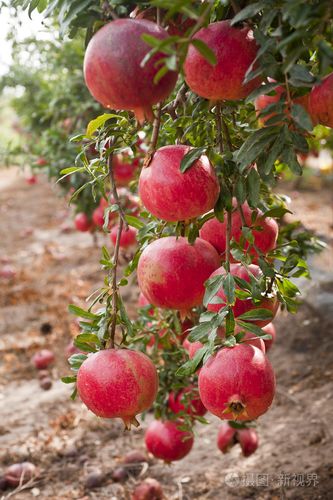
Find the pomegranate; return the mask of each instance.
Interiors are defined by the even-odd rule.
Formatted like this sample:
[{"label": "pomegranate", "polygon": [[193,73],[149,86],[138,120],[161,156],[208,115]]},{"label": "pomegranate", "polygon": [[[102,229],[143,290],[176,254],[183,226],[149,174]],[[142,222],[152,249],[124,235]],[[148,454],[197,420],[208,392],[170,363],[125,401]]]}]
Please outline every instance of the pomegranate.
[{"label": "pomegranate", "polygon": [[[265,320],[254,320],[253,323],[261,327],[265,326],[272,321],[278,310],[279,304],[277,298],[274,296],[263,296],[261,301],[255,304],[250,297],[244,300],[236,298],[235,303],[232,307],[235,318],[251,310],[260,308],[270,310],[273,317]],[[244,280],[250,283],[250,278],[249,271],[255,278],[259,278],[261,274],[261,270],[257,265],[253,264],[249,265],[246,269],[242,264],[231,264],[230,269],[231,274]],[[207,310],[217,312],[226,305],[226,297],[222,286],[216,295],[223,300],[223,303],[216,304],[208,303]],[[212,273],[211,277],[226,274],[225,268],[221,267]],[[236,289],[239,288],[236,284]]]},{"label": "pomegranate", "polygon": [[270,339],[266,339],[264,340],[266,351],[267,352],[269,351],[276,339],[276,331],[275,327],[273,323],[270,323],[264,327],[263,326],[263,331],[264,329],[265,333],[271,335],[272,338]]},{"label": "pomegranate", "polygon": [[19,463],[13,464],[8,467],[5,472],[5,479],[7,484],[17,487],[18,485],[27,483],[29,481],[35,476],[37,475],[37,470],[34,464],[26,462]]},{"label": "pomegranate", "polygon": [[44,157],[38,157],[35,163],[36,163],[37,166],[45,166],[49,163],[48,162]]},{"label": "pomegranate", "polygon": [[158,481],[153,478],[147,478],[142,482],[136,486],[131,496],[131,500],[161,500],[164,498],[162,489],[161,485]]},{"label": "pomegranate", "polygon": [[246,98],[261,82],[261,78],[252,79],[249,83],[243,84],[246,73],[256,57],[258,48],[252,31],[246,27],[241,29],[232,27],[228,21],[221,21],[210,24],[207,28],[203,28],[196,33],[193,38],[203,41],[215,54],[218,63],[213,66],[201,55],[194,45],[190,45],[184,65],[185,80],[192,91],[202,97],[212,100],[236,100]]},{"label": "pomegranate", "polygon": [[139,164],[138,160],[132,159],[123,155],[114,155],[112,164],[114,176],[117,186],[127,186],[130,181],[134,179],[137,168]]},{"label": "pomegranate", "polygon": [[202,343],[198,341],[194,342],[191,342],[187,339],[185,339],[183,343],[183,347],[187,350],[189,354],[189,358],[192,359],[195,355],[197,351],[203,347],[203,345]]},{"label": "pomegranate", "polygon": [[74,219],[74,223],[77,230],[82,232],[86,232],[91,230],[93,226],[87,215],[85,213],[81,212],[76,215]]},{"label": "pomegranate", "polygon": [[150,359],[144,354],[140,352],[122,349],[107,349],[88,356],[79,369],[77,377],[77,387],[79,396],[85,405],[96,415],[106,418],[122,418],[127,429],[132,425],[140,425],[134,416],[150,408],[156,396],[158,387],[158,377],[156,369]]},{"label": "pomegranate", "polygon": [[[254,245],[262,254],[266,254],[275,248],[278,235],[278,225],[276,221],[269,217],[263,217],[263,213],[259,210],[255,211],[251,210],[248,204],[244,202],[242,209],[247,227],[251,227],[254,240]],[[221,255],[225,255],[226,245],[227,214],[225,214],[224,222],[220,222],[215,218],[211,219],[204,223],[200,231],[200,237],[212,244]],[[231,227],[231,236],[235,242],[239,244],[242,236],[242,228],[243,224],[241,218],[240,212],[237,208],[237,202],[235,198],[233,201],[234,211],[232,212]],[[256,263],[258,259],[258,253],[252,245],[245,241],[244,246],[244,252],[249,249],[249,253],[253,262]],[[230,255],[231,262],[234,262],[232,255]],[[251,218],[255,216],[253,223]]]},{"label": "pomegranate", "polygon": [[[123,228],[120,238],[119,246],[122,248],[127,248],[132,246],[136,244],[137,240],[136,239],[137,231],[134,227],[129,226],[127,230]],[[117,237],[119,226],[120,225],[115,225],[111,230],[110,235],[111,242],[112,242],[115,247],[116,244]]]},{"label": "pomegranate", "polygon": [[220,450],[224,453],[227,453],[230,449],[236,442],[236,429],[230,426],[228,422],[223,422],[220,427],[219,430],[217,438],[217,445]]},{"label": "pomegranate", "polygon": [[[141,308],[145,307],[149,305],[151,305],[142,292],[141,291],[139,296],[138,303],[138,307]],[[154,314],[154,310],[152,306],[148,311],[148,315],[151,316],[155,315]]]},{"label": "pomegranate", "polygon": [[333,73],[331,73],[325,77],[320,84],[314,86],[311,91],[309,97],[309,113],[311,117],[315,123],[319,123],[328,127],[333,128]]},{"label": "pomegranate", "polygon": [[145,436],[145,443],[148,450],[151,453],[157,458],[161,459],[168,463],[184,458],[189,453],[192,448],[194,440],[193,435],[190,431],[184,431],[179,429],[179,425],[183,424],[179,421],[173,421],[167,420],[165,421],[155,420],[150,423],[147,429]]},{"label": "pomegranate", "polygon": [[32,358],[32,360],[31,360],[33,364],[38,370],[45,369],[53,363],[55,359],[54,353],[52,351],[45,349],[43,349],[35,354]]},{"label": "pomegranate", "polygon": [[141,170],[139,182],[139,195],[146,209],[158,218],[168,221],[176,221],[187,220],[203,214],[213,208],[219,196],[219,184],[214,170],[207,156],[203,155],[194,162],[192,166],[183,173],[180,170],[180,165],[184,155],[191,150],[191,146],[177,145],[169,145],[158,149],[149,166]]},{"label": "pomegranate", "polygon": [[[202,403],[198,394],[198,393],[193,391],[193,387],[188,387],[183,389],[177,393],[171,392],[168,399],[168,405],[172,412],[176,414],[181,412],[185,412],[190,415],[195,416],[204,416],[207,410]],[[187,396],[190,395],[190,398]]]},{"label": "pomegranate", "polygon": [[38,179],[36,175],[32,175],[32,174],[28,176],[27,176],[25,180],[26,180],[26,181],[29,185],[33,185],[37,183],[38,181]]},{"label": "pomegranate", "polygon": [[275,376],[269,360],[262,351],[252,345],[244,344],[238,344],[231,348],[223,348],[210,358],[200,371],[198,384],[200,397],[207,410],[222,419],[245,420],[252,420],[257,418],[268,410],[273,400],[275,389]]},{"label": "pomegranate", "polygon": [[98,206],[94,211],[92,216],[92,220],[96,227],[103,227],[104,223],[104,209],[100,206]]},{"label": "pomegranate", "polygon": [[107,108],[133,110],[138,120],[142,122],[145,118],[152,119],[152,105],[164,100],[172,91],[177,81],[177,72],[169,71],[155,84],[154,78],[160,68],[160,64],[165,56],[162,52],[157,53],[141,67],[141,63],[151,48],[147,43],[142,40],[142,35],[146,34],[163,41],[169,36],[166,31],[153,22],[147,20],[125,19],[117,19],[103,26],[91,39],[86,50],[84,61],[84,74],[87,87],[95,99]]},{"label": "pomegranate", "polygon": [[237,439],[239,442],[244,456],[247,457],[254,453],[258,447],[258,436],[255,430],[251,428],[248,428],[244,429],[239,429],[237,432]]},{"label": "pomegranate", "polygon": [[10,265],[5,265],[1,268],[0,269],[0,278],[7,279],[9,280],[15,278],[16,274],[16,268]]},{"label": "pomegranate", "polygon": [[139,260],[137,274],[140,289],[150,303],[158,307],[183,310],[187,310],[202,303],[205,289],[204,284],[211,272],[218,267],[220,259],[215,249],[207,242],[199,238],[196,239],[194,245],[189,245],[187,238],[170,236],[153,241],[147,246],[142,253]]}]

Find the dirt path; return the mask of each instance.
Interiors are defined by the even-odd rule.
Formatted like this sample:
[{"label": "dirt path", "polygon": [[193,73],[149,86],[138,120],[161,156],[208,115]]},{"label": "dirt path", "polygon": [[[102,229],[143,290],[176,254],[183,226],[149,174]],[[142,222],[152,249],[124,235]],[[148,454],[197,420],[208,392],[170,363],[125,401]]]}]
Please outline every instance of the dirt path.
[{"label": "dirt path", "polygon": [[[73,499],[128,499],[136,479],[131,477],[125,484],[114,483],[110,476],[123,454],[130,449],[143,447],[142,439],[145,426],[128,434],[123,434],[121,423],[99,420],[84,409],[79,401],[71,402],[68,388],[56,379],[67,373],[65,347],[76,331],[75,323],[67,312],[68,303],[81,303],[103,279],[99,266],[99,249],[94,247],[90,236],[64,230],[67,214],[65,203],[45,181],[30,187],[12,171],[0,171],[0,263],[15,266],[17,273],[14,279],[0,283],[0,474],[7,464],[20,460],[30,460],[40,468],[40,478],[31,488],[14,494],[11,498],[26,500],[36,498],[52,500]],[[223,455],[216,449],[217,419],[209,418],[213,425],[198,427],[194,450],[182,461],[171,466],[153,460],[143,475],[154,477],[162,482],[167,499],[276,499],[281,498],[304,499],[329,499],[333,490],[332,403],[333,356],[332,349],[332,316],[333,276],[328,271],[332,261],[332,253],[328,250],[314,261],[316,282],[306,285],[306,301],[295,318],[281,313],[277,321],[278,340],[270,356],[277,375],[278,393],[271,410],[260,419],[258,427],[260,446],[257,452],[248,459],[241,457],[238,447],[234,447],[229,454]],[[302,220],[329,240],[333,237],[329,192],[299,193],[291,208],[301,213]],[[30,365],[30,357],[41,346],[50,347],[56,352],[57,362],[52,374],[54,382],[50,391],[44,392],[39,387],[34,369]],[[96,468],[106,473],[106,480],[101,487],[92,491],[84,488],[85,475]],[[136,287],[132,286],[125,291],[127,303],[133,309],[137,295]],[[46,323],[52,326],[51,334],[42,334]],[[9,498],[9,489],[2,498]]]}]

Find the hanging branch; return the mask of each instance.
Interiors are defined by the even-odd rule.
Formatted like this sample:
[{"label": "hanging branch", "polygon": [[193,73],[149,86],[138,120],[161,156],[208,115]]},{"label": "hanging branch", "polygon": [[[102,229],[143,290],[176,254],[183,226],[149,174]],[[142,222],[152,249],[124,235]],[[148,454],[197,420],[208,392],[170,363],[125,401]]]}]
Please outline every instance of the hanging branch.
[{"label": "hanging branch", "polygon": [[242,206],[237,199],[237,204],[241,219],[242,223],[242,226],[247,226],[245,218],[244,213]]},{"label": "hanging branch", "polygon": [[161,120],[161,112],[162,106],[160,102],[157,106],[156,110],[157,112],[154,121],[153,125],[153,129],[150,146],[143,163],[143,168],[144,168],[148,167],[151,162],[153,157],[156,150],[157,143],[158,139]]},{"label": "hanging branch", "polygon": [[221,107],[220,102],[217,102],[216,107],[216,111],[215,116],[216,120],[217,136],[217,143],[219,147],[220,154],[222,155],[224,152],[223,138],[222,131],[222,126]]},{"label": "hanging branch", "polygon": [[123,223],[124,227],[127,232],[128,228],[128,224],[126,220],[125,214],[121,205],[114,178],[113,168],[112,167],[113,153],[111,153],[108,158],[108,169],[111,187],[111,191],[113,199],[115,203],[118,207],[119,216]]},{"label": "hanging branch", "polygon": [[231,233],[232,213],[231,211],[227,211],[227,219],[226,238],[226,266],[225,266],[227,271],[230,272],[230,247]]}]

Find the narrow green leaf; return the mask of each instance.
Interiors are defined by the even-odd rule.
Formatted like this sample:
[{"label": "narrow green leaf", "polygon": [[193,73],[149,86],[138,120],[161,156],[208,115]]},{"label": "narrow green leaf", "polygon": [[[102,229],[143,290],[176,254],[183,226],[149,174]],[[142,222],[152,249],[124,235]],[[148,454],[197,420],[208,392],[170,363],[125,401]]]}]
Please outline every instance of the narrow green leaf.
[{"label": "narrow green leaf", "polygon": [[75,315],[83,318],[88,319],[94,320],[98,318],[98,316],[92,313],[72,304],[71,303],[68,307],[69,312]]},{"label": "narrow green leaf", "polygon": [[230,272],[228,272],[223,281],[223,289],[225,293],[227,300],[227,304],[229,305],[233,305],[235,301],[235,282],[233,276]]},{"label": "narrow green leaf", "polygon": [[241,315],[237,317],[237,320],[246,320],[250,321],[263,320],[272,319],[273,316],[272,311],[262,308],[257,308],[248,311]]},{"label": "narrow green leaf", "polygon": [[211,65],[215,66],[217,63],[217,59],[215,53],[208,47],[206,43],[205,43],[201,40],[197,38],[193,38],[190,43],[197,49],[200,53]]},{"label": "narrow green leaf", "polygon": [[182,173],[186,172],[201,155],[205,152],[207,148],[204,146],[205,147],[194,148],[190,149],[184,156],[182,159],[180,166],[180,170]]}]

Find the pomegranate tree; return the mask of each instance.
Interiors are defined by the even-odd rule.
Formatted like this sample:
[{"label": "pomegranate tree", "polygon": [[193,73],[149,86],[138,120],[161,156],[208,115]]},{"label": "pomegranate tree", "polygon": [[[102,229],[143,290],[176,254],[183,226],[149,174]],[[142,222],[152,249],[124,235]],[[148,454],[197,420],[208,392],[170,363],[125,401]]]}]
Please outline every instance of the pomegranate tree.
[{"label": "pomegranate tree", "polygon": [[180,427],[182,425],[181,421],[165,421],[155,420],[149,424],[145,434],[145,443],[149,452],[156,457],[168,463],[182,459],[191,451],[194,441],[193,434],[188,431],[181,430]]}]

